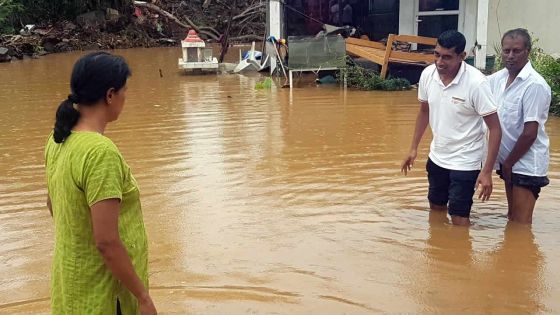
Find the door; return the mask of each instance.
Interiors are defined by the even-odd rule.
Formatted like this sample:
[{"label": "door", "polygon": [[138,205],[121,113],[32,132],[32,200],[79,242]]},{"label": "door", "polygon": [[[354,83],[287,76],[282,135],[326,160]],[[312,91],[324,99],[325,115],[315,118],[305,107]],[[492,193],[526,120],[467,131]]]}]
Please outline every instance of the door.
[{"label": "door", "polygon": [[441,33],[447,30],[457,30],[461,32],[463,31],[464,7],[464,0],[416,0],[416,21],[415,28],[416,34],[420,36],[433,37],[437,38]]}]

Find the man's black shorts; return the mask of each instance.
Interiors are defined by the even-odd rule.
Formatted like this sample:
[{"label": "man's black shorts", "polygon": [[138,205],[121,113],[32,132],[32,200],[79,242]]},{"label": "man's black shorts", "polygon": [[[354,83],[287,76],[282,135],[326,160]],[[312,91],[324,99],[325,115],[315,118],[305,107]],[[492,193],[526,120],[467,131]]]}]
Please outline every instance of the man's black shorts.
[{"label": "man's black shorts", "polygon": [[451,216],[469,217],[473,201],[473,197],[475,190],[476,181],[480,172],[479,170],[469,171],[448,170],[437,165],[428,158],[426,169],[428,174],[429,188],[428,198],[431,204],[442,206],[448,206],[448,211]]},{"label": "man's black shorts", "polygon": [[[538,198],[542,187],[549,185],[549,180],[547,176],[530,176],[516,173],[512,173],[512,185],[522,187],[530,190],[534,196],[536,201]],[[499,178],[504,179],[502,175],[502,171],[501,170],[502,166],[500,163],[500,169],[496,173],[501,177]]]}]

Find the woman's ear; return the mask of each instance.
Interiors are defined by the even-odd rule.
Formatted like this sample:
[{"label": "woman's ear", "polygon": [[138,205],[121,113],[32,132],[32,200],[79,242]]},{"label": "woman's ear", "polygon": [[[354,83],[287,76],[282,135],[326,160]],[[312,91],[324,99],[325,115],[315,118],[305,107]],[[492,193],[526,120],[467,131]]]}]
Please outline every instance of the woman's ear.
[{"label": "woman's ear", "polygon": [[111,88],[107,90],[106,97],[106,103],[110,105],[111,104],[116,92],[114,88]]}]

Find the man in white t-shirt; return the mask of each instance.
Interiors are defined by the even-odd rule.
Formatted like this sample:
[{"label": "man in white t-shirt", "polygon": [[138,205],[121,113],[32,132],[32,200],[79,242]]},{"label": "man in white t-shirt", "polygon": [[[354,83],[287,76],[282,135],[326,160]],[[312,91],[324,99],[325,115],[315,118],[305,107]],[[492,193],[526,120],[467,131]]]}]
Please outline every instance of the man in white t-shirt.
[{"label": "man in white t-shirt", "polygon": [[543,77],[534,70],[529,59],[531,48],[531,38],[526,29],[514,29],[505,33],[502,39],[502,58],[505,68],[489,77],[489,82],[493,93],[498,103],[498,114],[502,126],[503,134],[498,157],[500,167],[498,173],[504,179],[508,203],[508,218],[512,221],[530,224],[535,204],[541,189],[549,183],[547,176],[549,161],[549,139],[545,130],[551,99],[551,89]]},{"label": "man in white t-shirt", "polygon": [[[428,174],[429,188],[428,197],[431,211],[448,211],[454,225],[470,225],[470,213],[476,186],[480,189],[479,199],[488,200],[492,192],[492,172],[500,144],[501,132],[496,106],[487,79],[480,71],[464,62],[466,40],[462,33],[451,30],[441,34],[438,39],[434,54],[435,64],[428,66],[422,73],[419,84],[418,93],[421,106],[418,114],[410,152],[401,164],[401,170],[406,175],[413,165],[417,155],[417,148],[428,124],[432,128],[433,139],[431,143],[429,157],[426,168]],[[488,150],[484,166],[482,168],[485,140],[484,122],[488,128],[489,132]]]}]

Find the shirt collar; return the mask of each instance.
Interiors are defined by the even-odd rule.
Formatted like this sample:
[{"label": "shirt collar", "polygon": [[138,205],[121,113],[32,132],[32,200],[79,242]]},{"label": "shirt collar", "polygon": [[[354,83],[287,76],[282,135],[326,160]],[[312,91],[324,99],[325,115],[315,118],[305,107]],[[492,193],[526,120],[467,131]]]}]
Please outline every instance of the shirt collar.
[{"label": "shirt collar", "polygon": [[[466,63],[463,61],[456,76],[455,77],[447,87],[449,87],[455,84],[458,84],[461,79],[463,75],[466,71]],[[436,66],[434,74],[434,76],[441,85],[444,86],[444,85],[437,70],[437,66]]]},{"label": "shirt collar", "polygon": [[533,70],[533,68],[531,62],[529,60],[520,72],[517,77],[523,80],[526,80],[530,75]]}]

